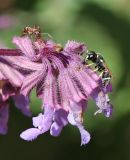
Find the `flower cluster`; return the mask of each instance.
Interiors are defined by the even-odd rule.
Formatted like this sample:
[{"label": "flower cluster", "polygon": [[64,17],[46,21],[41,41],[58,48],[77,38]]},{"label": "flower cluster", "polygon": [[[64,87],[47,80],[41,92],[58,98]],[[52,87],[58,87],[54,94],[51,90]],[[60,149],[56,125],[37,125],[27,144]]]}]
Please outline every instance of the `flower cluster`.
[{"label": "flower cluster", "polygon": [[81,145],[87,144],[90,140],[90,135],[88,131],[84,129],[83,122],[83,115],[87,108],[87,103],[90,98],[94,100],[98,108],[95,114],[103,112],[106,117],[110,117],[112,113],[112,107],[107,93],[112,91],[112,87],[110,83],[104,87],[102,84],[102,80],[97,73],[92,70],[88,65],[83,63],[82,54],[86,53],[87,49],[86,44],[73,41],[68,41],[64,47],[58,44],[51,40],[33,39],[28,35],[21,37],[14,37],[13,42],[17,47],[17,49],[1,49],[0,52],[0,133],[6,133],[7,128],[8,112],[8,100],[11,96],[14,100],[16,105],[24,114],[29,115],[31,114],[29,110],[29,96],[34,87],[36,89],[37,97],[42,100],[41,112],[38,116],[32,118],[33,124],[32,128],[28,129],[21,133],[20,137],[25,140],[30,141],[36,138],[40,135],[48,131],[50,131],[51,136],[58,136],[61,132],[64,126],[65,126],[69,123],[77,127],[81,135]]}]

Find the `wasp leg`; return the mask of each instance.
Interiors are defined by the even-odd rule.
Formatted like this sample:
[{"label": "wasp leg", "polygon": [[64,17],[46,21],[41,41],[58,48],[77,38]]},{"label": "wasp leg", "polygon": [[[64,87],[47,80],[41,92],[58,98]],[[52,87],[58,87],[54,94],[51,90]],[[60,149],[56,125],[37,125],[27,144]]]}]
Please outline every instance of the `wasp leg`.
[{"label": "wasp leg", "polygon": [[102,77],[104,72],[101,72],[99,75],[100,79]]},{"label": "wasp leg", "polygon": [[98,71],[98,68],[97,68],[93,71],[96,72]]},{"label": "wasp leg", "polygon": [[103,81],[112,79],[109,77],[106,78],[103,78]]},{"label": "wasp leg", "polygon": [[87,64],[86,67],[92,66],[94,63],[89,63],[91,64]]}]

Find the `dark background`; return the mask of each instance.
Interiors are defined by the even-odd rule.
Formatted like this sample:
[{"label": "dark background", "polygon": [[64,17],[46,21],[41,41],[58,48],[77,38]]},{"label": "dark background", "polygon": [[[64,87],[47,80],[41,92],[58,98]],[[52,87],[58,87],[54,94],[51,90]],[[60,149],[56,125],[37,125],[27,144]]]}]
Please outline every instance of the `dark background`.
[{"label": "dark background", "polygon": [[[31,119],[23,116],[12,104],[10,110],[9,130],[6,136],[0,136],[0,160],[23,160],[29,159],[33,160],[38,159],[51,160],[55,159],[60,160],[72,160],[70,159],[81,160],[85,159],[94,160],[94,159],[101,160],[130,160],[130,0],[53,0],[28,0],[24,1],[20,0],[0,0],[0,47],[15,47],[11,42],[13,36],[21,34],[22,29],[26,26],[39,25],[42,29],[42,33],[50,33],[55,41],[65,44],[67,40],[73,40],[82,41],[86,43],[89,49],[101,52],[105,59],[113,74],[112,84],[113,82],[113,92],[110,96],[114,107],[114,112],[111,118],[105,118],[102,114],[95,116],[93,114],[96,109],[94,102],[90,101],[87,111],[84,118],[85,120],[84,124],[93,137],[87,146],[80,147],[80,136],[78,130],[74,127],[70,125],[64,128],[61,135],[57,138],[52,137],[47,133],[41,136],[36,140],[32,142],[25,142],[18,137],[20,133],[27,128],[31,127]],[[40,110],[40,102],[35,97],[35,91],[30,99],[32,99],[31,108],[35,116]]]}]

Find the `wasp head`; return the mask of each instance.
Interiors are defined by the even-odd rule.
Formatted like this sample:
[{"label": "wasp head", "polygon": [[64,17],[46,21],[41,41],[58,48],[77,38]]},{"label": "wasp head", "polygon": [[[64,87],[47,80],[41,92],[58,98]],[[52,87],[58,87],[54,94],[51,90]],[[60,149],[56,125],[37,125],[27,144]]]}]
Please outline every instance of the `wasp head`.
[{"label": "wasp head", "polygon": [[97,57],[97,55],[95,51],[89,51],[88,50],[86,59],[91,61],[94,62],[96,61]]}]

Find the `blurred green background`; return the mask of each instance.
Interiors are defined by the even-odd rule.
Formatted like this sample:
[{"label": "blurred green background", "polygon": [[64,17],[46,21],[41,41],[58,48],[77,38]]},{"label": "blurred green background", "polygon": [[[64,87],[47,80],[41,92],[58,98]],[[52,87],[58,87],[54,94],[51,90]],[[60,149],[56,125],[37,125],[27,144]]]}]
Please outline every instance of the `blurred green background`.
[{"label": "blurred green background", "polygon": [[[89,100],[88,109],[84,117],[84,123],[87,129],[91,133],[92,138],[89,144],[84,147],[80,147],[80,135],[78,131],[75,127],[69,125],[63,130],[61,135],[57,138],[52,137],[47,133],[41,136],[36,140],[32,142],[25,142],[18,137],[20,133],[27,128],[31,127],[31,118],[24,117],[18,110],[11,106],[9,125],[9,133],[5,136],[0,136],[0,160],[24,160],[29,159],[33,160],[38,159],[51,160],[55,159],[60,160],[69,160],[73,159],[78,160],[88,159],[95,160],[93,159],[102,160],[130,160],[130,0],[28,0],[24,1],[20,0],[0,0],[0,46],[15,47],[11,42],[13,35],[20,35],[22,30],[25,26],[39,25],[44,33],[50,33],[55,41],[63,44],[64,45],[68,39],[73,40],[82,41],[86,43],[89,49],[101,52],[105,59],[113,74],[113,92],[110,96],[114,107],[114,112],[111,118],[105,118],[102,114],[95,116],[93,114],[96,110],[95,103]],[[35,93],[33,93],[31,99],[32,99],[31,108],[35,116],[40,110],[40,102],[35,97]]]}]

